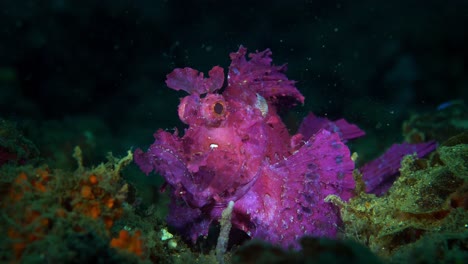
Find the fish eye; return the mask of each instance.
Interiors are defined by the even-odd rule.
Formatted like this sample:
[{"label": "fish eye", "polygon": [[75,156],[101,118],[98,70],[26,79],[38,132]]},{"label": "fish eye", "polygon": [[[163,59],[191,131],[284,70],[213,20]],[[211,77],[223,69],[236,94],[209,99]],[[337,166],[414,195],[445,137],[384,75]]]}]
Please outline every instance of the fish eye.
[{"label": "fish eye", "polygon": [[213,107],[213,111],[218,115],[222,115],[224,112],[224,104],[220,102],[216,102]]},{"label": "fish eye", "polygon": [[219,126],[222,121],[226,118],[228,109],[228,104],[222,96],[218,94],[210,94],[203,98],[200,106],[200,110],[201,116],[208,125],[213,126]]}]

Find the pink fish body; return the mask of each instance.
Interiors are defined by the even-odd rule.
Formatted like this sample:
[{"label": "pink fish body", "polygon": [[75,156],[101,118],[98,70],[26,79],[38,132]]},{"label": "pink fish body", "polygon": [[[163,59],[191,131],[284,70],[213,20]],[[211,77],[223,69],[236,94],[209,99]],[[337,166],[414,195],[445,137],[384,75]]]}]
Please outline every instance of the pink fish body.
[{"label": "pink fish body", "polygon": [[168,222],[194,241],[200,236],[207,235],[210,224],[220,218],[222,211],[231,200],[235,202],[232,219],[233,226],[245,232],[251,237],[261,239],[284,246],[298,247],[297,239],[305,235],[335,237],[340,220],[337,208],[323,200],[327,195],[334,194],[347,201],[352,195],[355,184],[352,175],[354,165],[348,148],[342,141],[364,135],[363,131],[342,119],[334,122],[311,115],[306,118],[297,134],[291,136],[277,113],[277,108],[304,102],[304,98],[285,74],[286,67],[271,65],[271,52],[267,50],[249,55],[249,60],[245,59],[246,49],[241,46],[238,51],[230,54],[231,62],[225,86],[223,69],[218,66],[212,67],[208,77],[191,68],[176,69],[167,76],[166,84],[173,89],[186,91],[189,95],[181,99],[178,110],[179,117],[188,127],[181,136],[161,130],[154,134],[155,140],[146,153],[139,149],[135,150],[135,161],[147,175],[153,170],[163,176],[170,187],[171,201]]}]

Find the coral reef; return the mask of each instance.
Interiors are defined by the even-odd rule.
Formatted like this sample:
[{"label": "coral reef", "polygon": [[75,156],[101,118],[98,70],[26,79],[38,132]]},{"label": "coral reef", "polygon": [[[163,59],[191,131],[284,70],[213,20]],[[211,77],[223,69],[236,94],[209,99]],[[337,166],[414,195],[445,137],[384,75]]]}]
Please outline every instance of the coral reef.
[{"label": "coral reef", "polygon": [[[2,36],[0,47],[0,263],[173,263],[262,262],[262,257],[269,258],[267,262],[366,262],[364,251],[349,251],[349,242],[340,243],[343,236],[360,241],[392,263],[467,263],[467,229],[460,228],[466,211],[466,181],[463,175],[452,173],[467,166],[457,156],[468,141],[468,26],[468,1],[412,0],[378,1],[180,1],[126,1],[104,0],[64,1],[4,0],[0,2]],[[147,178],[133,162],[113,176],[120,159],[105,157],[109,150],[121,157],[130,149],[147,147],[154,142],[152,135],[157,128],[161,148],[151,146],[146,164],[156,155],[151,168],[159,174]],[[238,50],[239,42],[260,51],[245,59],[234,52],[235,66],[229,69],[229,52]],[[301,224],[309,235],[324,235],[321,230],[338,240],[316,239],[311,249],[295,237],[304,235]],[[287,79],[284,65],[261,68],[262,62],[271,62],[266,47],[275,52],[275,61],[288,64]],[[236,139],[236,131],[243,135],[236,140],[251,143],[247,148],[227,147],[227,141]],[[282,234],[297,247],[293,251],[276,245]],[[331,192],[344,201],[338,206],[322,200]],[[244,93],[247,104],[234,105],[224,97],[235,98]],[[410,152],[418,154],[404,160],[402,182],[398,181],[401,159]],[[182,139],[181,148],[168,148],[170,137]],[[228,86],[254,87],[255,93],[236,91]],[[270,240],[272,245],[248,243],[251,238]],[[175,176],[186,167],[189,172],[186,182]],[[421,159],[436,146],[440,146],[439,151],[428,159]],[[230,134],[222,130],[224,121],[231,118]],[[252,120],[268,120],[263,131]],[[277,147],[274,136],[279,134],[282,147]],[[265,147],[267,151],[249,151],[256,146]],[[353,179],[352,171],[356,168],[362,173]],[[347,220],[343,223],[340,211],[345,209]],[[172,70],[167,82],[173,89],[165,88],[164,81]],[[106,163],[102,170],[95,171],[100,162]],[[313,150],[303,152],[307,141]],[[221,216],[223,211],[231,212],[230,218]],[[71,155],[77,145],[82,152]],[[206,167],[217,169],[213,174]],[[339,144],[327,144],[336,139]],[[229,201],[235,202],[231,211]]]},{"label": "coral reef", "polygon": [[[341,208],[340,213],[345,225],[344,236],[352,238],[368,246],[374,253],[387,258],[400,256],[403,251],[408,252],[410,246],[427,236],[437,236],[444,239],[449,239],[452,234],[461,234],[450,239],[458,241],[466,250],[466,243],[462,243],[468,236],[467,226],[468,214],[468,168],[467,163],[468,157],[468,145],[466,141],[461,144],[450,146],[442,145],[427,159],[419,159],[412,155],[405,157],[400,170],[401,174],[391,187],[387,194],[381,197],[366,193],[361,189],[356,192],[360,193],[347,203],[335,196],[331,196],[327,198]],[[356,171],[355,176],[359,181],[361,175]],[[444,255],[440,254],[440,261],[444,261]],[[414,257],[415,251],[406,255]],[[465,252],[464,259],[468,257]],[[365,185],[360,183],[361,188]],[[420,250],[418,254],[423,254]]]},{"label": "coral reef", "polygon": [[[81,163],[81,149],[75,148],[75,156],[78,161],[79,167],[73,172],[69,172],[51,169],[46,166],[34,167],[30,165],[14,167],[10,166],[3,166],[0,171],[1,179],[1,199],[0,206],[2,213],[0,228],[2,234],[7,234],[6,238],[2,239],[0,259],[4,261],[17,262],[27,262],[35,259],[55,263],[63,262],[72,263],[81,263],[85,261],[98,261],[113,263],[118,261],[136,263],[145,253],[139,231],[129,233],[126,229],[121,231],[119,237],[111,239],[113,226],[122,216],[124,212],[124,204],[128,191],[128,184],[121,180],[120,173],[122,168],[132,161],[132,155],[129,151],[127,156],[119,160],[111,157],[108,162],[91,169],[84,168]],[[58,241],[64,243],[54,244],[54,252],[43,250]],[[88,244],[87,240],[95,241]],[[79,240],[83,243],[80,247]],[[100,250],[95,250],[96,245]]]}]

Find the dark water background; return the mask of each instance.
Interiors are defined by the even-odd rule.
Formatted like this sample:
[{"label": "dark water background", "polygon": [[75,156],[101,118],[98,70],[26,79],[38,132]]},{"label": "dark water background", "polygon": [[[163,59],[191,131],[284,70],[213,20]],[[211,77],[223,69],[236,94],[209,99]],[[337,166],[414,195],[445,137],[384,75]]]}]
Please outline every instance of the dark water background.
[{"label": "dark water background", "polygon": [[306,98],[306,103],[283,115],[292,130],[308,111],[333,119],[344,117],[365,129],[369,135],[360,148],[363,157],[369,157],[401,139],[401,123],[413,113],[428,111],[447,101],[467,98],[468,88],[468,1],[402,1],[313,1],[309,0],[271,1],[219,1],[211,0],[189,1],[174,0],[160,1],[138,0],[73,1],[59,0],[2,0],[0,6],[0,116],[18,123],[44,153],[70,153],[73,145],[82,145],[90,162],[100,161],[108,150],[119,154],[132,147],[145,147],[152,142],[152,133],[158,128],[182,127],[177,117],[178,97],[184,96],[165,87],[165,77],[173,68],[189,66],[205,72],[215,65],[227,68],[229,61],[228,55],[242,44],[252,51],[271,48],[275,64],[289,63],[288,77],[298,82],[297,86]]}]

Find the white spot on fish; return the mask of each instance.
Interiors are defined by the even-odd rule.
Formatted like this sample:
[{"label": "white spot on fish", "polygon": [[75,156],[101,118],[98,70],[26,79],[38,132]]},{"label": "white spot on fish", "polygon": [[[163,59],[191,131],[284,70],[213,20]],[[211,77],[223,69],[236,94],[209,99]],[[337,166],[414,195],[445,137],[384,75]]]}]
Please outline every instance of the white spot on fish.
[{"label": "white spot on fish", "polygon": [[211,143],[210,145],[210,149],[213,150],[219,147],[219,145],[215,143]]},{"label": "white spot on fish", "polygon": [[257,95],[256,93],[257,99],[255,103],[255,107],[261,111],[263,117],[265,117],[267,115],[268,111],[268,105],[266,99],[257,93]]}]

